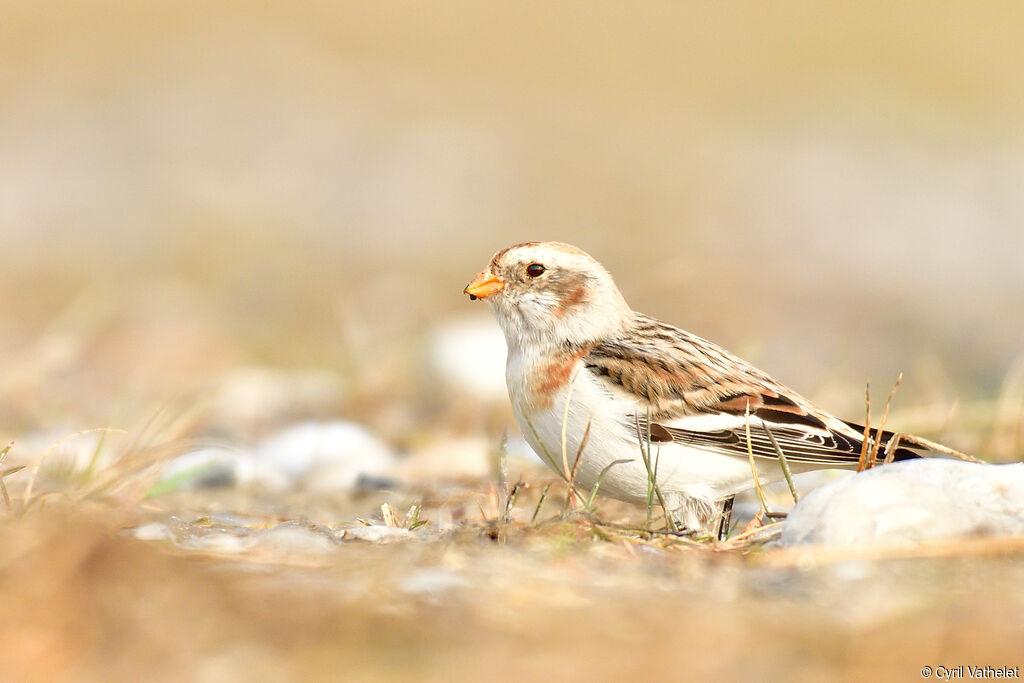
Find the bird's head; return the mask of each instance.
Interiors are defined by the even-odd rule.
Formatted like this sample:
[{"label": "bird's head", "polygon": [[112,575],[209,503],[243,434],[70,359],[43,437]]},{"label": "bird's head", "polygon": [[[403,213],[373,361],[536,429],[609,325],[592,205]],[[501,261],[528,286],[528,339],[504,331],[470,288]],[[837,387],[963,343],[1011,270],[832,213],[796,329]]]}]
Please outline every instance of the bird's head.
[{"label": "bird's head", "polygon": [[487,268],[480,272],[464,290],[473,299],[486,299],[491,305],[511,347],[529,343],[547,345],[583,345],[605,337],[623,326],[632,314],[609,273],[593,258],[578,248],[560,242],[529,242],[508,247],[495,254]]}]

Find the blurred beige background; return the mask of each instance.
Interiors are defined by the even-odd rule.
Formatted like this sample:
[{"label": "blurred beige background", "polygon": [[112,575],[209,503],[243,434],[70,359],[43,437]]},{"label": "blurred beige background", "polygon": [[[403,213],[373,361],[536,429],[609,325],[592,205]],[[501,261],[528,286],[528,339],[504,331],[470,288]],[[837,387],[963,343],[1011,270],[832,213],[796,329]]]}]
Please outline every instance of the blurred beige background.
[{"label": "blurred beige background", "polygon": [[144,417],[170,401],[198,401],[246,366],[326,373],[341,382],[336,397],[310,410],[356,416],[394,440],[426,427],[439,413],[435,380],[425,360],[428,336],[454,316],[486,314],[461,296],[461,288],[500,246],[533,238],[574,242],[608,265],[632,305],[724,344],[834,411],[859,418],[866,379],[883,396],[898,371],[907,373],[896,404],[907,422],[935,434],[951,424],[981,431],[968,445],[1010,456],[1013,445],[987,445],[984,416],[1022,377],[1024,323],[1024,11],[1018,3],[683,3],[527,2],[501,3],[239,3],[2,2],[0,29],[0,426],[13,437],[45,429],[78,429]]}]

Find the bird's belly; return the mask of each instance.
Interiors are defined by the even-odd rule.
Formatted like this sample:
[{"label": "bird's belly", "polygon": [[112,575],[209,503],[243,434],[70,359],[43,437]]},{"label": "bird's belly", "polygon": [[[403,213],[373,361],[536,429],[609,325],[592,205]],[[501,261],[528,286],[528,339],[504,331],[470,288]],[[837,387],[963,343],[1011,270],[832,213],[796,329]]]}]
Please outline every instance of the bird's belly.
[{"label": "bird's belly", "polygon": [[[586,400],[571,399],[569,411],[565,412],[565,396],[555,399],[553,409],[534,410],[525,402],[513,399],[514,412],[523,435],[539,456],[549,467],[585,493],[591,493],[596,486],[600,494],[631,502],[646,502],[654,492],[652,482],[656,482],[661,493],[667,496],[720,500],[753,486],[753,477],[748,459],[674,443],[650,445],[650,456],[646,457],[646,443],[642,449],[634,431],[630,431],[623,418],[629,409],[621,406],[604,414],[590,407]],[[778,481],[782,475],[777,463],[760,459],[756,462],[761,481]]]},{"label": "bird's belly", "polygon": [[[597,487],[600,494],[631,502],[646,502],[654,492],[652,482],[656,481],[662,493],[693,497],[719,499],[753,485],[750,469],[746,459],[675,444],[651,444],[649,459],[646,444],[641,449],[634,424],[631,430],[626,417],[637,410],[635,406],[609,400],[607,396],[595,396],[593,388],[584,382],[577,382],[570,397],[569,391],[558,392],[546,409],[537,409],[527,395],[510,392],[517,421],[526,440],[548,466],[583,492],[590,493]],[[565,408],[567,397],[570,401],[568,412]]]}]

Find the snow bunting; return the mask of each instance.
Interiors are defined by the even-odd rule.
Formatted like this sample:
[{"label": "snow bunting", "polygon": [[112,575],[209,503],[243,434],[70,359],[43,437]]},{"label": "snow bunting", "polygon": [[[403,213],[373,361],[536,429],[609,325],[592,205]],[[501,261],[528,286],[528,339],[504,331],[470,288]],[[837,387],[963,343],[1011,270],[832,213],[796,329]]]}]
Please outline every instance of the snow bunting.
[{"label": "snow bunting", "polygon": [[[489,301],[507,341],[506,383],[516,419],[527,441],[548,465],[588,493],[600,482],[599,492],[624,501],[646,502],[655,490],[674,519],[692,531],[709,530],[723,503],[754,484],[748,452],[753,454],[760,479],[765,482],[784,479],[775,443],[794,473],[813,469],[858,467],[864,441],[864,427],[836,418],[716,344],[632,310],[603,266],[578,248],[559,242],[528,242],[501,249],[464,290],[472,298]],[[880,438],[878,460],[917,457],[912,448],[938,446],[921,438],[873,431],[870,441]]]}]

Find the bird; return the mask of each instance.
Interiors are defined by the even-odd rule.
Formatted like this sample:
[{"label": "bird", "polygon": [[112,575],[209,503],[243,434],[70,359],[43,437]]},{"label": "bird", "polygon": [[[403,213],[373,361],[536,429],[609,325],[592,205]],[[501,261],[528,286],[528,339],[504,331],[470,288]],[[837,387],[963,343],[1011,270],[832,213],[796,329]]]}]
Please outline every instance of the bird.
[{"label": "bird", "polygon": [[783,480],[788,474],[817,469],[860,469],[870,453],[880,462],[920,457],[919,449],[935,450],[967,459],[973,458],[921,437],[866,427],[834,416],[713,342],[631,309],[606,268],[576,246],[554,241],[519,243],[500,250],[463,290],[472,299],[489,303],[507,342],[506,383],[515,419],[525,439],[541,458],[576,489],[631,502],[660,503],[673,527],[697,534],[710,533],[717,520],[720,537],[735,494],[754,487],[754,471],[760,484]]}]

